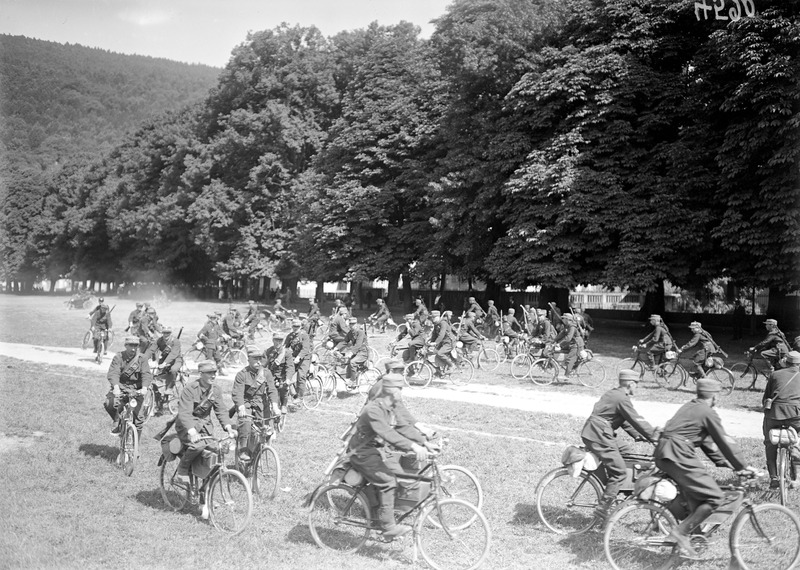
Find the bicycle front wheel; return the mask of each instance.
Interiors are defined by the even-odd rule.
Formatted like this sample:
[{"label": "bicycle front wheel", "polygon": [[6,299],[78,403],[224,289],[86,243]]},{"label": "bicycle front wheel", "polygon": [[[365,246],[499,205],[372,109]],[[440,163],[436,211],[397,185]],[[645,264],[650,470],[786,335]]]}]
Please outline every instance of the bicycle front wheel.
[{"label": "bicycle front wheel", "polygon": [[458,385],[468,384],[473,379],[475,370],[472,362],[465,358],[461,358],[458,362],[455,363],[450,372],[450,378],[452,382]]},{"label": "bicycle front wheel", "polygon": [[317,408],[322,398],[323,390],[321,381],[315,377],[311,377],[304,380],[305,385],[302,403],[306,409],[313,409]]},{"label": "bicycle front wheel", "polygon": [[667,540],[667,535],[677,524],[672,514],[662,505],[640,502],[635,502],[620,509],[611,516],[606,526],[604,534],[604,548],[607,559],[615,570],[658,570],[670,568],[678,554],[678,550],[673,542]]},{"label": "bicycle front wheel", "polygon": [[193,364],[196,369],[198,363],[205,359],[205,354],[200,350],[196,348],[193,348],[184,355],[184,361],[188,364]]},{"label": "bicycle front wheel", "polygon": [[179,511],[183,510],[189,501],[190,493],[189,485],[180,481],[176,478],[177,469],[179,464],[179,460],[167,461],[162,459],[160,474],[160,489],[163,500],[167,505],[175,511]]},{"label": "bicycle front wheel", "polygon": [[559,368],[555,361],[549,358],[541,358],[534,361],[531,366],[530,375],[531,379],[535,384],[545,386],[553,383],[557,377]]},{"label": "bicycle front wheel", "polygon": [[483,348],[478,352],[477,359],[478,368],[485,371],[490,372],[494,371],[500,366],[500,356],[497,350],[490,348]]},{"label": "bicycle front wheel", "polygon": [[532,357],[528,354],[518,354],[511,362],[510,369],[512,377],[518,380],[522,380],[530,374],[533,361]]},{"label": "bicycle front wheel", "polygon": [[635,370],[639,375],[640,380],[643,380],[645,368],[642,362],[643,361],[632,358],[625,358],[618,363],[616,367],[617,377],[621,370],[627,369],[630,370]]},{"label": "bicycle front wheel", "polygon": [[766,503],[745,508],[737,516],[732,525],[729,538],[731,554],[742,570],[786,570],[797,567],[800,562],[800,518],[787,507],[770,503]]},{"label": "bicycle front wheel", "polygon": [[719,369],[711,369],[706,372],[706,377],[716,379],[722,385],[722,394],[727,395],[731,394],[734,386],[734,378],[731,372],[725,368]]},{"label": "bicycle front wheel", "polygon": [[228,354],[223,365],[226,368],[234,368],[237,372],[248,365],[248,359],[246,351],[243,349],[232,349]]},{"label": "bicycle front wheel", "polygon": [[753,366],[743,362],[739,362],[732,365],[730,369],[733,376],[734,383],[739,385],[746,389],[755,384],[757,373]]},{"label": "bicycle front wheel", "polygon": [[424,361],[418,360],[410,363],[405,366],[403,374],[406,385],[412,388],[423,388],[428,386],[432,379],[432,372],[431,367],[427,365]]},{"label": "bicycle front wheel", "polygon": [[788,497],[789,483],[792,479],[791,474],[791,463],[787,447],[779,447],[777,450],[777,459],[776,463],[779,485],[780,504],[784,506],[787,504]]},{"label": "bicycle front wheel", "polygon": [[142,400],[142,406],[140,411],[140,415],[142,418],[143,423],[146,423],[152,416],[154,412],[156,404],[156,400],[152,385],[147,390]]},{"label": "bicycle front wheel", "polygon": [[84,335],[82,341],[82,349],[85,350],[89,348],[89,347],[93,347],[93,336],[91,331],[87,331]]},{"label": "bicycle front wheel", "polygon": [[[445,498],[460,499],[475,505],[478,509],[482,508],[484,499],[483,492],[477,477],[465,468],[455,465],[447,465],[438,469],[441,477],[441,490]],[[467,526],[473,523],[474,519],[466,519],[463,524]],[[438,524],[435,516],[430,522],[435,525]]]},{"label": "bicycle front wheel", "polygon": [[666,383],[669,388],[676,390],[683,386],[688,379],[688,373],[682,365],[676,361],[663,364],[663,375]]},{"label": "bicycle front wheel", "polygon": [[252,491],[262,499],[271,499],[275,497],[281,478],[281,465],[276,450],[269,445],[265,445],[254,461],[252,481]]},{"label": "bicycle front wheel", "polygon": [[123,432],[120,437],[120,450],[119,461],[123,471],[126,476],[131,476],[134,470],[136,462],[138,458],[138,433],[132,422],[126,422],[123,428]]},{"label": "bicycle front wheel", "polygon": [[416,530],[417,545],[424,560],[435,570],[471,570],[479,567],[487,557],[491,542],[491,532],[488,522],[483,514],[475,505],[460,499],[444,499],[439,501],[435,501],[425,508],[418,519]]},{"label": "bicycle front wheel", "polygon": [[591,529],[596,523],[595,510],[599,503],[602,492],[601,486],[595,479],[583,471],[577,479],[572,477],[569,468],[561,467],[553,470],[546,474],[539,483],[535,491],[536,507],[538,515],[546,527],[557,534],[568,535],[576,535],[584,533]]},{"label": "bicycle front wheel", "polygon": [[338,484],[324,487],[315,494],[309,514],[309,528],[313,538],[319,547],[345,553],[355,552],[363,546],[370,534],[372,517],[369,504],[363,492],[356,493],[355,489],[347,485]]},{"label": "bicycle front wheel", "polygon": [[243,474],[236,470],[219,471],[211,483],[208,498],[209,518],[215,528],[221,531],[236,535],[242,532],[246,527],[252,515],[253,505],[252,493],[249,483]]},{"label": "bicycle front wheel", "polygon": [[358,374],[357,379],[358,384],[357,391],[362,395],[366,396],[371,388],[377,381],[380,376],[380,372],[375,368],[371,367]]},{"label": "bicycle front wheel", "polygon": [[594,360],[587,360],[579,363],[575,369],[575,373],[579,381],[585,386],[592,388],[596,388],[600,386],[605,382],[606,376],[606,372],[605,368],[601,362]]}]

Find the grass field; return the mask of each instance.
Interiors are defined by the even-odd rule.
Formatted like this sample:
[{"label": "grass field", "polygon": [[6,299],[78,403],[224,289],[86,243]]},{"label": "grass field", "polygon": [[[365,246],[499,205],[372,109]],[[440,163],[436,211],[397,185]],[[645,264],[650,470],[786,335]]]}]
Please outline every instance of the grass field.
[{"label": "grass field", "polygon": [[[339,556],[317,549],[308,530],[302,497],[319,482],[323,470],[339,447],[338,437],[357,412],[357,399],[344,397],[322,405],[319,410],[293,413],[276,444],[284,468],[280,492],[274,500],[257,504],[251,527],[235,540],[220,534],[191,512],[175,513],[164,507],[158,488],[158,443],[150,437],[164,425],[166,418],[154,418],[145,428],[141,461],[129,479],[115,466],[116,439],[108,435],[110,421],[100,404],[107,389],[106,364],[95,372],[0,358],[0,540],[0,568],[194,567],[206,568],[227,566],[322,569],[424,568],[421,559],[415,566],[409,539],[391,545],[375,544],[354,555]],[[450,402],[416,399],[408,404],[419,419],[436,425],[450,441],[444,460],[465,466],[479,477],[486,495],[485,512],[493,531],[492,549],[484,568],[606,568],[599,533],[575,539],[558,538],[544,530],[535,513],[533,490],[542,475],[557,465],[565,443],[577,443],[582,421],[560,413],[537,414]],[[88,323],[83,312],[66,311],[60,298],[0,296],[0,341],[76,347]],[[640,331],[623,328],[605,331],[600,326],[591,348],[610,365],[625,355]],[[159,311],[163,322],[183,327],[192,339],[203,323],[205,313],[217,303],[175,303]],[[728,567],[726,534],[720,533],[707,561],[684,566],[701,569]],[[644,389],[638,399],[684,401],[690,394]],[[756,439],[741,441],[749,462],[763,464],[763,445]],[[759,396],[738,389],[726,405],[751,405]],[[509,385],[517,382],[503,374],[481,375],[476,381]],[[134,304],[122,301],[114,311],[117,331]],[[552,386],[548,389],[599,394],[581,386]],[[230,393],[230,381],[223,380],[223,392]],[[732,355],[735,348],[722,343]],[[731,472],[719,471],[721,479]]]}]

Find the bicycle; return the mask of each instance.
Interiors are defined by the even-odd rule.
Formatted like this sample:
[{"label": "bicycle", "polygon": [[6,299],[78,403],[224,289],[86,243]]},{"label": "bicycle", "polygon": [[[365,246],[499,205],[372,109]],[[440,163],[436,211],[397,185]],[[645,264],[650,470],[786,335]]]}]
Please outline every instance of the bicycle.
[{"label": "bicycle", "polygon": [[[562,370],[566,371],[566,364],[565,353],[560,352],[559,346],[547,345],[543,352],[543,356],[533,362],[529,374],[530,378],[535,384],[544,386],[551,384],[558,378],[558,374]],[[592,388],[597,388],[605,382],[606,372],[604,365],[598,361],[594,360],[592,350],[584,349],[579,351],[578,359],[572,372],[582,385]],[[558,360],[553,356],[556,352],[565,356],[563,360]]]},{"label": "bicycle", "polygon": [[[398,523],[411,522],[415,557],[418,550],[426,563],[435,569],[463,568],[474,569],[481,565],[488,554],[491,541],[491,532],[488,522],[478,506],[466,500],[448,496],[442,467],[437,464],[438,453],[430,455],[424,468],[418,473],[398,475],[399,485],[395,502],[395,513]],[[378,532],[379,522],[373,518],[374,507],[368,498],[370,484],[355,469],[349,468],[339,482],[321,486],[312,495],[308,521],[312,536],[319,547],[345,553],[355,552],[365,544],[373,531]]]},{"label": "bicycle", "polygon": [[246,446],[250,453],[250,459],[244,462],[241,458],[237,440],[235,453],[236,461],[236,469],[242,473],[248,479],[253,493],[264,499],[271,499],[275,497],[281,478],[281,466],[277,451],[270,445],[275,433],[271,424],[278,419],[275,415],[270,417],[253,419],[251,431]]},{"label": "bicycle", "polygon": [[102,362],[102,356],[106,353],[109,346],[113,343],[114,337],[114,331],[109,329],[104,329],[96,332],[98,333],[99,341],[96,347],[94,343],[95,333],[91,328],[84,335],[82,341],[82,349],[85,350],[92,348],[96,355],[95,362],[99,364]]},{"label": "bicycle", "polygon": [[[605,489],[606,472],[603,465],[594,455],[587,451],[587,458],[583,461],[578,478],[574,477],[570,466],[558,467],[545,474],[537,485],[535,492],[536,502],[536,509],[540,519],[548,529],[557,534],[568,535],[579,535],[587,532],[601,523],[594,515]],[[651,470],[654,464],[652,455],[630,453],[623,455],[628,472],[628,477],[619,492],[618,501],[623,501],[632,495],[636,481]]]},{"label": "bicycle", "polygon": [[791,450],[797,445],[799,438],[797,432],[793,427],[784,425],[777,428],[770,429],[768,435],[773,445],[777,446],[776,470],[778,478],[778,484],[780,504],[785,506],[788,502],[788,492],[790,487],[790,483],[794,480],[797,474],[791,460]]},{"label": "bicycle", "polygon": [[403,375],[406,385],[411,388],[424,388],[430,385],[434,377],[444,379],[448,379],[456,385],[466,384],[470,382],[474,376],[474,364],[461,352],[455,349],[455,354],[450,353],[454,364],[443,370],[436,362],[436,355],[433,345],[427,343],[417,353],[417,359],[405,365]]},{"label": "bicycle", "polygon": [[201,504],[201,519],[209,520],[216,529],[235,535],[241,533],[246,527],[252,517],[253,505],[252,491],[247,478],[238,470],[228,468],[225,464],[225,456],[230,450],[230,436],[220,439],[210,436],[202,436],[200,440],[209,440],[217,442],[214,450],[206,449],[193,461],[188,483],[180,480],[177,475],[178,462],[173,468],[169,464],[182,455],[182,444],[175,433],[161,439],[162,454],[158,462],[160,469],[160,490],[164,502],[175,511],[181,511],[189,504]]},{"label": "bicycle", "polygon": [[677,389],[688,380],[689,374],[679,361],[679,351],[669,350],[664,353],[664,359],[653,367],[649,363],[648,353],[646,345],[637,344],[632,347],[633,357],[626,358],[619,362],[616,369],[617,373],[624,369],[631,369],[637,371],[641,382],[648,373],[659,387],[673,386]]},{"label": "bicycle", "polygon": [[544,355],[544,347],[547,346],[547,342],[533,338],[526,342],[526,351],[515,356],[512,360],[510,366],[510,370],[512,377],[518,380],[524,380],[530,374],[533,363]]},{"label": "bicycle", "polygon": [[139,457],[139,434],[134,423],[134,416],[133,411],[138,405],[137,395],[133,392],[125,392],[127,400],[120,415],[121,426],[119,436],[119,452],[116,461],[123,471],[126,476],[130,477],[134,471],[136,463]]},{"label": "bicycle", "polygon": [[475,366],[480,369],[489,372],[496,370],[499,366],[501,361],[500,355],[496,349],[486,347],[484,340],[478,341],[472,350],[468,352],[464,349],[464,343],[460,340],[456,342],[456,349],[462,353],[463,357],[471,361],[474,355]]},{"label": "bicycle", "polygon": [[[748,358],[747,363],[739,362],[732,365],[730,371],[733,377],[733,381],[740,380],[750,380],[748,390],[755,390],[757,381],[759,376],[763,376],[765,381],[768,381],[773,369],[772,365],[765,359],[755,352],[745,351],[744,353]],[[754,360],[766,363],[766,367],[760,366],[754,363]]]},{"label": "bicycle", "polygon": [[394,334],[397,330],[397,323],[390,317],[384,322],[382,327],[379,327],[377,323],[377,318],[370,316],[366,320],[366,324],[368,328],[368,332],[373,335],[378,334]]},{"label": "bicycle", "polygon": [[497,344],[497,350],[499,357],[499,362],[502,363],[509,361],[519,354],[527,352],[527,336],[521,335],[518,337],[510,337],[506,335],[502,335],[499,342]]},{"label": "bicycle", "polygon": [[[218,360],[221,373],[225,368],[232,368],[237,371],[245,367],[248,362],[247,352],[244,348],[244,342],[240,339],[232,339],[229,342],[219,341],[219,350]],[[196,364],[201,361],[206,359],[206,355],[204,351],[204,343],[198,340],[186,354],[183,359],[188,362],[192,362]]]},{"label": "bicycle", "polygon": [[[709,356],[701,365],[704,377],[716,379],[722,385],[722,393],[728,395],[732,393],[735,381],[733,373],[729,369],[724,366],[724,362],[722,358],[718,356]],[[686,376],[681,384],[675,386],[676,389],[681,386],[685,386],[689,379],[696,385],[697,376],[689,373],[685,368],[683,371]],[[679,356],[682,352],[678,351]],[[710,360],[711,366],[708,365]]]},{"label": "bicycle", "polygon": [[356,383],[351,383],[340,371],[347,367],[347,357],[343,354],[332,351],[332,355],[339,355],[328,366],[314,359],[312,354],[312,366],[316,366],[315,376],[321,381],[321,399],[331,400],[338,392],[337,388],[340,383],[344,385],[348,392],[361,394],[366,397],[370,389],[377,381],[381,374],[379,370],[370,365],[368,361],[359,366],[356,371]]},{"label": "bicycle", "polygon": [[169,413],[176,415],[180,396],[186,384],[189,374],[184,362],[175,377],[174,385],[168,390],[166,388],[166,378],[169,372],[163,371],[159,373],[157,365],[154,366],[153,375],[153,381],[149,387],[142,404],[142,409],[143,417],[145,422],[154,415],[159,415],[163,412],[165,404]]},{"label": "bicycle", "polygon": [[[800,518],[788,508],[774,503],[755,504],[744,496],[746,491],[753,488],[754,481],[752,477],[740,475],[737,484],[722,486],[728,501],[703,521],[691,538],[692,545],[701,556],[707,550],[709,539],[725,524],[733,518],[729,536],[729,549],[740,570],[768,569],[773,570],[788,570],[800,563]],[[668,507],[668,503],[652,499],[636,498],[612,514],[605,529],[603,542],[606,558],[615,570],[650,568],[666,569],[678,564],[681,559],[679,550],[674,541],[668,538],[669,531],[677,525],[677,520]],[[661,480],[675,485],[664,476]]]}]

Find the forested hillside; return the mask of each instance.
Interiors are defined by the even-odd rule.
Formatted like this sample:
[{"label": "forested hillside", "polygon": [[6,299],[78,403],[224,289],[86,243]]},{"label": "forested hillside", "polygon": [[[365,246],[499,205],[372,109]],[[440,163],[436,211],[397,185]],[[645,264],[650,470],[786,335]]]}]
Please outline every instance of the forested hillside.
[{"label": "forested hillside", "polygon": [[65,45],[18,36],[0,35],[0,149],[14,164],[46,169],[83,154],[97,156],[120,143],[125,133],[135,128],[152,115],[179,108],[203,99],[215,83],[220,69],[202,65],[191,65],[152,57],[124,55],[78,45]]}]

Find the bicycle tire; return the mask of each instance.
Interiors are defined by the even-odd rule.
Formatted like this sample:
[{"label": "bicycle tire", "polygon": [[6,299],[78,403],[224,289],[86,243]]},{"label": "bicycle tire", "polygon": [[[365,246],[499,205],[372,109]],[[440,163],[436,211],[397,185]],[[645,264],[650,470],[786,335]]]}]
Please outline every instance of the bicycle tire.
[{"label": "bicycle tire", "polygon": [[687,383],[689,375],[685,368],[677,361],[675,362],[669,362],[664,364],[664,374],[668,385],[672,390],[677,390]]},{"label": "bicycle tire", "polygon": [[190,494],[190,488],[185,484],[175,480],[179,461],[167,461],[162,457],[160,473],[160,491],[165,504],[175,511],[182,511],[189,502]]},{"label": "bicycle tire", "polygon": [[645,372],[645,367],[642,361],[630,357],[622,360],[617,364],[616,368],[617,376],[622,369],[635,370],[639,373],[640,382],[644,378]]},{"label": "bicycle tire", "polygon": [[606,371],[604,365],[600,362],[593,359],[579,362],[575,368],[575,374],[582,385],[592,388],[596,388],[602,385],[606,379]]},{"label": "bicycle tire", "polygon": [[730,369],[733,376],[734,384],[738,383],[746,389],[755,384],[757,377],[757,371],[750,363],[739,362],[733,364]]},{"label": "bicycle tire", "polygon": [[142,419],[144,425],[152,416],[154,412],[156,404],[155,394],[151,383],[142,399],[142,403],[140,411],[140,416]]},{"label": "bicycle tire", "polygon": [[310,410],[318,407],[322,398],[322,383],[317,377],[311,377],[304,380],[305,385],[304,388],[304,392],[302,402],[304,407]]},{"label": "bicycle tire", "polygon": [[322,399],[330,400],[337,394],[336,385],[336,377],[330,372],[326,366],[318,364],[316,369],[315,376],[321,382],[322,388]]},{"label": "bicycle tire", "polygon": [[791,463],[788,455],[788,451],[786,447],[780,446],[777,450],[776,468],[778,476],[780,505],[786,506],[788,501],[789,482],[791,479]]},{"label": "bicycle tire", "polygon": [[231,349],[225,356],[223,360],[223,368],[232,368],[238,372],[240,370],[247,366],[248,362],[247,352],[243,349]]},{"label": "bicycle tire", "polygon": [[82,345],[81,345],[83,350],[87,350],[91,345],[93,348],[93,335],[91,331],[86,331],[83,337],[82,341]]},{"label": "bicycle tire", "polygon": [[510,370],[512,377],[518,380],[524,380],[531,372],[531,368],[534,361],[529,354],[519,354],[511,361]]},{"label": "bicycle tire", "polygon": [[138,458],[138,433],[132,422],[126,420],[120,438],[120,465],[125,475],[130,477],[135,469],[136,462]]},{"label": "bicycle tire", "polygon": [[254,494],[258,495],[260,499],[271,499],[275,497],[281,481],[281,464],[276,450],[271,445],[262,445],[261,450],[253,461],[252,482],[252,487]]},{"label": "bicycle tire", "polygon": [[466,385],[474,378],[475,368],[472,362],[465,358],[461,358],[450,370],[449,377],[452,382],[457,385]]},{"label": "bicycle tire", "polygon": [[487,372],[496,371],[500,364],[500,357],[497,350],[490,348],[482,348],[478,353],[476,360],[478,368]]},{"label": "bicycle tire", "polygon": [[[438,469],[441,477],[441,491],[445,498],[460,499],[475,505],[478,509],[482,509],[484,497],[482,488],[476,476],[471,472],[465,468],[457,465],[446,465]],[[472,524],[474,519],[467,519],[463,524],[467,525]],[[433,518],[430,522],[435,525],[439,523]]]},{"label": "bicycle tire", "polygon": [[719,369],[711,369],[706,372],[706,377],[716,379],[722,385],[722,394],[729,395],[732,393],[734,384],[734,378],[731,372],[725,368],[721,368]]},{"label": "bicycle tire", "polygon": [[636,501],[621,508],[612,514],[605,528],[603,540],[605,554],[608,561],[615,570],[665,570],[673,565],[679,550],[674,543],[667,543],[666,536],[677,524],[673,515],[661,504]]},{"label": "bicycle tire", "polygon": [[107,338],[105,344],[104,350],[106,350],[111,347],[115,339],[115,334],[113,330],[108,330],[107,333]]},{"label": "bicycle tire", "polygon": [[730,530],[729,543],[731,554],[738,564],[741,570],[786,570],[797,567],[800,562],[800,519],[790,508],[772,503],[765,503],[745,508],[737,515]]},{"label": "bicycle tire", "polygon": [[[488,555],[491,544],[491,530],[485,516],[475,505],[461,499],[444,499],[430,503],[423,511],[416,524],[416,544],[424,560],[435,570],[472,570],[478,568],[484,561]],[[472,524],[464,525],[467,520],[472,520]]]},{"label": "bicycle tire", "polygon": [[595,510],[599,504],[603,491],[602,487],[596,478],[583,471],[576,480],[572,476],[568,467],[559,467],[545,474],[536,487],[535,494],[536,509],[540,519],[549,530],[559,535],[579,535],[588,531],[596,525]]},{"label": "bicycle tire", "polygon": [[231,469],[224,470],[220,469],[209,484],[210,489],[207,494],[207,502],[210,521],[216,529],[234,535],[240,534],[247,526],[252,516],[253,506],[252,492],[247,478],[237,470]]},{"label": "bicycle tire", "polygon": [[370,367],[360,372],[357,377],[357,392],[365,396],[366,396],[373,385],[377,382],[381,375],[378,369]]},{"label": "bicycle tire", "polygon": [[368,360],[367,360],[372,366],[376,362],[381,358],[377,350],[370,346],[368,348],[369,355],[368,356]]},{"label": "bicycle tire", "polygon": [[364,493],[344,484],[335,484],[324,487],[315,493],[308,518],[310,532],[318,547],[344,553],[351,553],[360,549],[368,539],[372,526],[372,515],[368,501]]},{"label": "bicycle tire", "polygon": [[285,429],[287,414],[281,413],[274,421],[274,428],[277,433],[281,433]]},{"label": "bicycle tire", "polygon": [[433,374],[432,369],[425,361],[417,360],[405,365],[403,373],[404,381],[409,388],[424,388],[430,385]]},{"label": "bicycle tire", "polygon": [[383,332],[390,334],[394,334],[396,331],[398,326],[396,323],[389,321],[388,320],[385,324],[385,331]]},{"label": "bicycle tire", "polygon": [[184,361],[187,363],[192,363],[196,366],[197,364],[205,359],[205,354],[200,349],[193,348],[184,355]]},{"label": "bicycle tire", "polygon": [[545,386],[553,383],[557,377],[559,371],[559,367],[555,361],[550,358],[545,357],[545,358],[536,359],[532,364],[530,374],[531,381],[538,385]]}]

